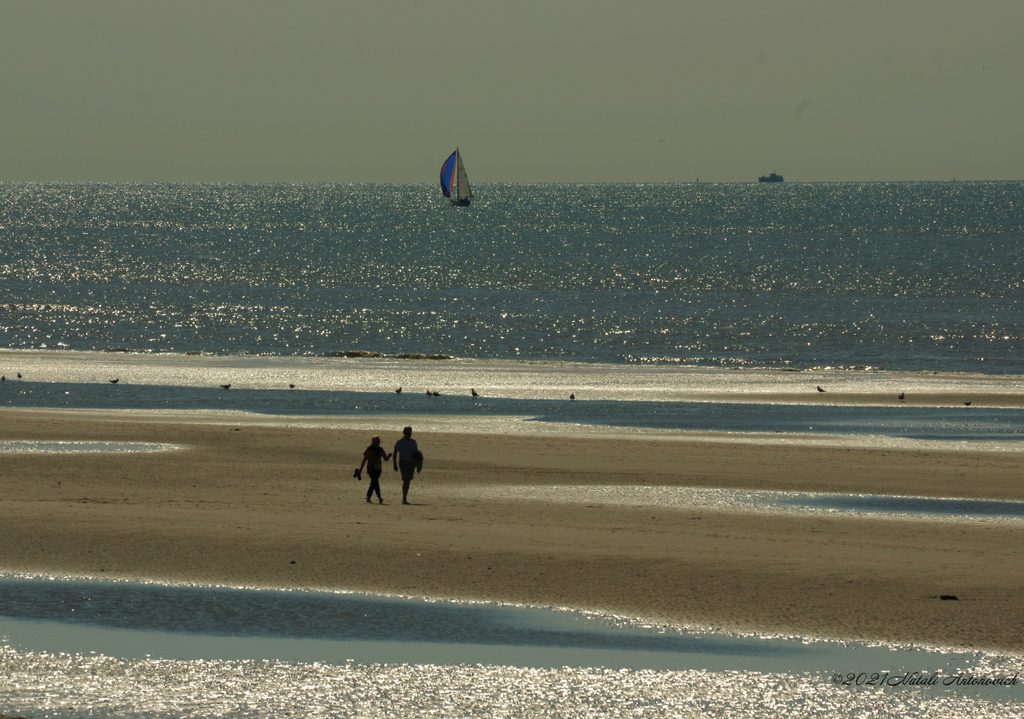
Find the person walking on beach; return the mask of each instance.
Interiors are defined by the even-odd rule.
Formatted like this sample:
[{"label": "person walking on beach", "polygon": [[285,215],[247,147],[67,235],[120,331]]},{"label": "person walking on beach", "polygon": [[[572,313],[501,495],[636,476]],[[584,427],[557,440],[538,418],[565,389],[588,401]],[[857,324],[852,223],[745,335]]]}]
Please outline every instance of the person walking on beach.
[{"label": "person walking on beach", "polygon": [[381,440],[379,436],[374,436],[371,441],[371,445],[364,451],[363,459],[359,469],[361,471],[364,465],[366,466],[368,475],[370,478],[370,483],[366,498],[366,502],[372,503],[371,496],[376,493],[379,503],[383,504],[379,483],[379,479],[382,473],[382,462],[392,457],[380,445]]},{"label": "person walking on beach", "polygon": [[402,504],[409,504],[407,497],[411,481],[420,464],[422,456],[418,449],[416,440],[412,439],[412,427],[408,426],[403,429],[403,437],[396,442],[393,454],[393,468],[395,472],[401,469],[403,499]]}]

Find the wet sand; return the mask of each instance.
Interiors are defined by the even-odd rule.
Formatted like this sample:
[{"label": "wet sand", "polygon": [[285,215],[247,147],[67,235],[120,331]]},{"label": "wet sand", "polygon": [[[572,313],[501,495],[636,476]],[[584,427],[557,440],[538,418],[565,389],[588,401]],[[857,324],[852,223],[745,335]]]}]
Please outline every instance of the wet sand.
[{"label": "wet sand", "polygon": [[[365,503],[366,482],[351,477],[374,430],[267,426],[258,422],[125,421],[123,415],[0,409],[0,439],[168,442],[184,447],[179,451],[144,454],[0,454],[0,569],[7,571],[280,587],[307,587],[588,608],[655,620],[729,630],[1024,651],[1024,617],[1019,610],[1024,577],[1024,522],[903,520],[749,513],[495,498],[483,499],[469,489],[510,485],[675,486],[1024,500],[1024,454],[811,447],[613,436],[509,435],[414,432],[426,457],[424,472],[413,481],[410,506],[401,506],[400,483],[388,466],[382,479],[385,505]],[[383,419],[376,431],[390,451],[403,423]]]}]

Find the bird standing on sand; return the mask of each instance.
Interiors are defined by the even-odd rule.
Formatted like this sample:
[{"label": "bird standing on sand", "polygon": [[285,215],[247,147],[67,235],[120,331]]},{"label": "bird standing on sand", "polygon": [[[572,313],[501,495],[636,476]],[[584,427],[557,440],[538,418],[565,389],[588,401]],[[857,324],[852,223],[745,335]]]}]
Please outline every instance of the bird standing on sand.
[{"label": "bird standing on sand", "polygon": [[108,381],[112,384],[116,384],[119,382],[119,378],[115,378]]},{"label": "bird standing on sand", "polygon": [[220,385],[222,389],[229,390],[231,386],[231,384],[223,384],[225,385]]},{"label": "bird standing on sand", "polygon": [[402,388],[400,385],[395,391],[396,394],[401,394],[402,390]]},{"label": "bird standing on sand", "polygon": [[575,394],[573,393],[571,393],[569,399],[571,400],[575,400]]},{"label": "bird standing on sand", "polygon": [[432,394],[434,398],[440,397],[440,393],[436,391],[433,391]]},{"label": "bird standing on sand", "polygon": [[477,397],[479,396],[475,389],[471,388],[471,396],[473,397]]},{"label": "bird standing on sand", "polygon": [[902,401],[905,399],[905,393],[901,393],[898,397],[899,400]]},{"label": "bird standing on sand", "polygon": [[817,390],[819,393],[823,393],[827,390],[824,390],[820,385],[818,387],[817,385]]},{"label": "bird standing on sand", "polygon": [[971,406],[971,401],[968,401],[964,403],[964,406],[969,407]]}]

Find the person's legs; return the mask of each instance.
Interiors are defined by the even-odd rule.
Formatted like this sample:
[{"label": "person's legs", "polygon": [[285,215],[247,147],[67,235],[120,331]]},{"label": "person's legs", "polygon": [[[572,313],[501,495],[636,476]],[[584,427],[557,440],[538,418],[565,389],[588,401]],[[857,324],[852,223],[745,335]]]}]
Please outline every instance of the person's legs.
[{"label": "person's legs", "polygon": [[407,497],[411,481],[415,473],[416,463],[400,461],[399,465],[403,482],[403,504],[408,504]]},{"label": "person's legs", "polygon": [[381,469],[372,469],[368,467],[368,474],[370,478],[370,485],[367,494],[367,502],[371,502],[371,498],[374,492],[376,493],[379,502],[383,504],[380,488],[379,479],[381,475]]}]

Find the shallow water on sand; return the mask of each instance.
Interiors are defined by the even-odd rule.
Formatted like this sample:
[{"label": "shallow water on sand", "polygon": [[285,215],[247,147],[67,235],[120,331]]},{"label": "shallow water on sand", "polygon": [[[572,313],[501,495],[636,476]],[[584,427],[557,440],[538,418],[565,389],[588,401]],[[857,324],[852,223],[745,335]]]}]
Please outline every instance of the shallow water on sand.
[{"label": "shallow water on sand", "polygon": [[[309,417],[331,418],[350,424],[376,417],[396,418],[396,424],[432,425],[444,431],[493,431],[523,433],[622,432],[780,442],[789,441],[915,447],[1024,451],[1024,408],[1016,406],[1024,395],[1024,379],[852,372],[788,372],[473,361],[454,362],[163,355],[114,356],[97,353],[5,353],[0,360],[21,368],[23,379],[0,382],[0,407],[52,410],[187,413],[218,416],[222,419],[272,417],[285,424]],[[911,404],[896,399],[900,393],[911,396]]]},{"label": "shallow water on sand", "polygon": [[[759,716],[768,704],[791,715],[859,716],[870,709],[873,716],[892,717],[942,710],[945,716],[1010,717],[1018,707],[1017,659],[984,654],[696,633],[574,612],[312,592],[255,590],[9,577],[0,579],[0,636],[7,638],[0,650],[0,694],[6,706],[35,717],[128,716],[378,716],[659,716],[707,712],[738,717]],[[968,676],[1007,684],[965,685]]]},{"label": "shallow water on sand", "polygon": [[170,451],[181,448],[175,445],[157,443],[135,442],[78,441],[48,441],[10,440],[0,442],[0,453],[27,454],[52,453],[68,454],[89,453],[132,453]]},{"label": "shallow water on sand", "polygon": [[521,485],[493,485],[484,487],[475,486],[444,489],[444,493],[465,497],[527,501],[558,502],[740,513],[744,512],[863,516],[905,521],[915,518],[946,522],[997,521],[1020,523],[1024,518],[1024,502],[970,499],[790,492],[688,487],[647,487],[627,485],[549,486]]},{"label": "shallow water on sand", "polygon": [[798,506],[872,513],[933,515],[953,517],[983,517],[1024,519],[1024,502],[950,498],[908,497],[885,497],[869,495],[839,495],[824,494],[813,496],[800,496],[778,500],[780,503]]},{"label": "shallow water on sand", "polygon": [[[184,661],[152,659],[126,661],[100,655],[60,655],[0,650],[5,683],[18,686],[15,691],[3,691],[6,709],[38,719],[82,719],[100,716],[140,718],[222,717],[226,719],[287,717],[547,717],[573,719],[581,717],[646,718],[719,716],[740,719],[762,719],[770,709],[771,716],[901,719],[908,717],[941,717],[945,719],[1007,719],[1020,716],[1019,686],[1002,687],[994,698],[979,697],[967,687],[905,686],[865,686],[873,674],[851,672],[848,686],[810,675],[739,672],[629,670],[573,667],[546,669],[482,665],[400,664],[312,664],[269,661]],[[920,682],[937,675],[927,672],[881,679]],[[981,676],[1006,677],[1010,669],[998,669]],[[942,682],[955,675],[938,674]]]}]

